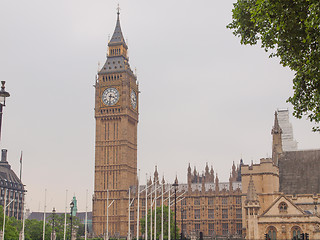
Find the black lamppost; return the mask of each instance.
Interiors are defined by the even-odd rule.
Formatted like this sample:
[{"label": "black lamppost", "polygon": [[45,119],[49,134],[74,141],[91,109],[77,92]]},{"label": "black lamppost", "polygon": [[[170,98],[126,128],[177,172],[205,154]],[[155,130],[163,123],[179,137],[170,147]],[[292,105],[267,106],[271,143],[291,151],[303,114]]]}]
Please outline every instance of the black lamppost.
[{"label": "black lamppost", "polygon": [[177,178],[176,178],[174,183],[173,186],[175,190],[175,211],[174,209],[175,218],[174,233],[175,238],[174,239],[176,240],[176,191],[178,186],[178,182]]},{"label": "black lamppost", "polygon": [[70,240],[72,240],[72,217],[74,205],[74,204],[73,200],[70,204],[71,214],[70,213],[71,226],[71,230],[70,237],[71,235]]},{"label": "black lamppost", "polygon": [[1,81],[2,87],[1,85],[0,96],[0,138],[1,136],[2,117],[3,111],[3,106],[5,106],[5,101],[7,96],[8,98],[10,95],[9,93],[5,91],[5,81]]},{"label": "black lamppost", "polygon": [[54,223],[55,219],[55,215],[56,211],[55,208],[53,208],[52,213],[52,226],[53,224],[52,229],[53,229],[52,232],[52,238],[50,239],[55,240],[55,221]]}]

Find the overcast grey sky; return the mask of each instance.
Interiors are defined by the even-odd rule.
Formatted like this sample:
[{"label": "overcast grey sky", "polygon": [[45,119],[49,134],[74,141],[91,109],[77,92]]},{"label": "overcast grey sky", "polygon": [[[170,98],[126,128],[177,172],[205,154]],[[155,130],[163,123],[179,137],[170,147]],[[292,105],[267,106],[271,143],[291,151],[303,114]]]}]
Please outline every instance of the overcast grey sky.
[{"label": "overcast grey sky", "polygon": [[[239,41],[226,26],[231,20],[232,0],[214,1],[210,0],[198,1],[180,1],[120,0],[122,31],[128,42],[131,68],[136,69],[140,86],[140,118],[138,132],[138,166],[141,170],[141,179],[145,182],[145,174],[152,174],[157,164],[160,176],[165,175],[165,179],[172,182],[177,173],[180,182],[185,182],[188,162],[202,172],[206,162],[213,166],[222,181],[227,181],[233,160],[237,163],[242,156],[245,163],[256,162],[261,158],[271,156],[271,130],[273,123],[274,111],[278,108],[289,108],[292,114],[292,107],[285,101],[292,93],[292,72],[280,66],[278,59],[269,59],[267,53],[257,46],[241,46]],[[93,191],[95,122],[94,117],[94,81],[99,62],[104,63],[106,54],[108,35],[112,35],[115,26],[117,1],[109,0],[41,0],[16,1],[0,0],[0,80],[6,80],[6,89],[11,95],[4,110],[1,148],[7,148],[9,161],[16,173],[19,172],[20,151],[23,150],[23,181],[27,190],[27,206],[33,211],[43,210],[45,189],[47,189],[47,211],[55,206],[58,211],[64,211],[66,188],[69,192],[68,205],[75,193],[80,211],[85,211],[86,188],[89,192],[88,205],[91,210],[91,195]],[[311,132],[312,125],[307,120],[297,120],[291,117],[295,138],[299,143],[299,148],[320,148],[320,135]]]}]

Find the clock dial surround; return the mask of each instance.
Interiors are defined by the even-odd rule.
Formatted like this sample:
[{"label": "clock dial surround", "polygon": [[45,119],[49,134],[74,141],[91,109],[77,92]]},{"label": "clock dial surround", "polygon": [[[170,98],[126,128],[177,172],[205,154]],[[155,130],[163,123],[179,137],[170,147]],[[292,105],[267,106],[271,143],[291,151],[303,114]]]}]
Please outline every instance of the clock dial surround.
[{"label": "clock dial surround", "polygon": [[114,105],[118,102],[119,98],[120,95],[118,90],[115,88],[108,88],[106,89],[105,89],[102,95],[102,101],[105,105],[109,106],[113,106]]}]

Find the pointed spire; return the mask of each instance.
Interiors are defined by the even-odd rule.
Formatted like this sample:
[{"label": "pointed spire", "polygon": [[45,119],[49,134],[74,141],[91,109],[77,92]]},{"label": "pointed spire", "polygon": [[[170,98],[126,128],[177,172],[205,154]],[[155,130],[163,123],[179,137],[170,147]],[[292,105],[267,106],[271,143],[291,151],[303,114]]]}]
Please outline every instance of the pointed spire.
[{"label": "pointed spire", "polygon": [[206,175],[209,174],[209,170],[208,163],[206,163],[205,172]]},{"label": "pointed spire", "polygon": [[148,182],[148,185],[151,185],[152,184],[152,180],[151,175]]},{"label": "pointed spire", "polygon": [[233,190],[233,183],[234,179],[232,175],[231,174],[230,172],[229,183],[229,191],[232,192]]},{"label": "pointed spire", "polygon": [[274,164],[277,165],[278,165],[278,161],[280,156],[283,151],[282,144],[282,130],[280,127],[278,120],[277,111],[275,111],[275,115],[274,124],[273,128],[271,132],[273,136],[272,149],[272,159]]},{"label": "pointed spire", "polygon": [[274,116],[275,114],[274,125],[272,130],[272,134],[280,134],[282,133],[282,129],[280,127],[278,120],[278,115],[276,110],[275,112]]},{"label": "pointed spire", "polygon": [[115,29],[110,41],[109,40],[108,46],[117,45],[121,44],[125,46],[127,49],[127,46],[125,42],[125,40],[123,36],[120,24],[120,8],[118,4],[117,13],[117,20]]},{"label": "pointed spire", "polygon": [[216,172],[215,185],[215,191],[218,192],[219,192],[219,180],[218,175]]},{"label": "pointed spire", "polygon": [[162,184],[165,184],[165,181],[164,176],[163,174],[162,180]]},{"label": "pointed spire", "polygon": [[191,174],[191,167],[189,162],[188,169],[188,174],[192,175]]},{"label": "pointed spire", "polygon": [[245,200],[250,201],[256,201],[258,200],[256,192],[254,185],[254,183],[252,177],[253,176],[250,176],[250,180],[249,182],[247,194],[247,199]]},{"label": "pointed spire", "polygon": [[154,183],[158,183],[159,182],[159,178],[157,169],[157,165],[155,166],[154,179]]}]

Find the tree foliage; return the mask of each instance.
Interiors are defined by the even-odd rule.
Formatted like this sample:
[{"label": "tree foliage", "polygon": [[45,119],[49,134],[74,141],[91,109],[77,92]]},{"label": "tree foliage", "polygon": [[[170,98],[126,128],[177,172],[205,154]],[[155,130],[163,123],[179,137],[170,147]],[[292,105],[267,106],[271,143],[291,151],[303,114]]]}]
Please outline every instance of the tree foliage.
[{"label": "tree foliage", "polygon": [[[43,221],[39,221],[34,219],[31,220],[27,219],[25,221],[25,240],[43,240]],[[19,234],[22,229],[22,221],[17,220],[13,217],[6,216],[5,233],[5,240],[19,239]],[[54,218],[55,225],[56,239],[63,239],[64,231],[64,214],[56,214]],[[84,226],[81,222],[77,217],[73,217],[72,223],[73,227],[77,233],[77,239],[84,235]],[[45,240],[51,240],[52,226],[53,226],[52,215],[50,215],[46,224]],[[67,223],[66,234],[67,238],[70,238],[70,230],[71,232],[70,225],[71,227],[70,220],[70,216],[68,213],[67,218]],[[2,231],[3,221],[3,206],[0,205],[0,225]]]},{"label": "tree foliage", "polygon": [[[22,226],[19,221],[18,222],[15,218],[7,217],[6,215],[5,230],[5,240],[16,239],[20,238],[19,237],[19,233],[21,229],[21,225]],[[3,214],[3,206],[0,205],[0,221],[1,231],[2,231],[4,215]]]},{"label": "tree foliage", "polygon": [[233,20],[227,27],[233,30],[234,35],[239,36],[242,44],[247,44],[254,45],[261,41],[262,48],[271,52],[270,57],[279,57],[282,65],[287,66],[295,72],[293,83],[294,95],[287,100],[293,104],[294,110],[294,115],[299,119],[305,114],[309,120],[315,124],[314,131],[320,131],[319,125],[320,119],[320,18],[320,0],[239,0],[234,4],[233,15]]},{"label": "tree foliage", "polygon": [[[148,239],[153,239],[154,233],[154,209],[151,214],[149,209],[147,217],[147,223],[148,223],[147,227],[148,235]],[[161,211],[162,211],[161,207],[157,207],[156,210],[156,238],[160,240],[161,228]],[[163,239],[168,239],[168,206],[163,206],[163,219],[164,232]],[[170,212],[170,233],[171,239],[174,239],[174,213],[171,209]],[[140,230],[143,235],[145,234],[145,217],[144,217],[140,219]],[[177,238],[180,238],[179,232],[179,228],[177,226],[176,229],[176,234]],[[151,216],[152,218],[152,238],[151,237],[150,222],[151,224]]]}]

